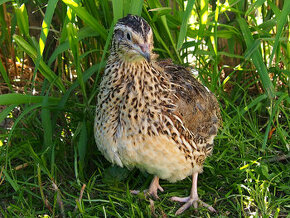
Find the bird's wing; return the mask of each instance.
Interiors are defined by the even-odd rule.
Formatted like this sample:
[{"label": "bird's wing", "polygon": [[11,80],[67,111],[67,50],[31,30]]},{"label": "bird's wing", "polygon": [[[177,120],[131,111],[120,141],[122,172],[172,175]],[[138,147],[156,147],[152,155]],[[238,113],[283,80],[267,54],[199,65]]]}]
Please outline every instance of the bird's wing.
[{"label": "bird's wing", "polygon": [[170,79],[172,84],[172,88],[177,98],[175,101],[177,106],[175,112],[178,116],[182,118],[185,127],[191,131],[195,135],[202,138],[206,139],[217,133],[217,130],[221,122],[220,112],[218,103],[213,93],[209,91],[206,87],[199,83],[191,74],[190,69],[180,66],[174,65],[171,60],[164,60],[157,63],[163,69]]}]

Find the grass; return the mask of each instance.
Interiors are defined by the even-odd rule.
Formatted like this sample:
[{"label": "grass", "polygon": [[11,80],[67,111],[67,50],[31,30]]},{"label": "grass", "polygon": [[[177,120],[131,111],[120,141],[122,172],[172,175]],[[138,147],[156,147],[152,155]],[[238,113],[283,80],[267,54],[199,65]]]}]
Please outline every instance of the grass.
[{"label": "grass", "polygon": [[27,1],[0,1],[0,61],[1,85],[0,106],[0,214],[4,217],[18,216],[33,217],[38,216],[91,217],[160,217],[172,217],[181,204],[169,201],[171,196],[186,196],[190,193],[191,178],[172,184],[161,180],[161,185],[165,190],[154,204],[142,194],[133,197],[128,190],[136,189],[145,190],[149,185],[153,176],[135,169],[131,171],[113,166],[98,151],[94,141],[93,125],[96,97],[98,86],[108,53],[113,24],[117,19],[129,13],[142,15],[152,26],[155,37],[155,51],[161,58],[171,58],[175,63],[193,66],[198,70],[200,81],[216,94],[221,105],[223,124],[216,139],[213,155],[206,160],[203,173],[199,176],[198,191],[201,199],[213,206],[220,213],[212,214],[202,207],[196,214],[192,208],[185,212],[182,217],[196,216],[205,217],[287,217],[290,203],[289,136],[289,79],[290,69],[289,16],[289,0],[280,5],[273,1],[227,1],[223,3],[205,0],[187,1],[164,1],[163,5],[158,0],[136,1],[100,1],[78,0],[49,1],[45,6],[41,0]]}]

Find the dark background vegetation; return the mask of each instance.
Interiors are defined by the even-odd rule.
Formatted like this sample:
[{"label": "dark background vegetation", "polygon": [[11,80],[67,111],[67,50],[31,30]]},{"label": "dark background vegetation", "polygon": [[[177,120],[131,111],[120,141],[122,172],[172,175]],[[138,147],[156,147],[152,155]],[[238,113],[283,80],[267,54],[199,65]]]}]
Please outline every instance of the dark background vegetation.
[{"label": "dark background vegetation", "polygon": [[94,113],[98,86],[108,55],[113,24],[120,18],[129,13],[141,15],[148,21],[154,31],[155,51],[161,59],[170,58],[176,63],[197,69],[199,80],[216,95],[220,103],[224,124],[216,138],[214,154],[205,162],[204,173],[200,175],[198,190],[201,199],[212,205],[220,213],[212,214],[202,207],[196,214],[192,208],[185,212],[182,216],[219,217],[286,217],[289,212],[290,199],[289,146],[289,95],[290,49],[289,23],[290,1],[286,0],[190,0],[186,1],[180,0],[48,0],[0,0],[0,187],[0,213],[4,217],[18,216],[41,217],[49,216],[64,217],[88,216],[144,217],[173,216],[180,204],[168,200],[173,196],[188,196],[192,182],[189,178],[174,184],[160,181],[165,191],[153,205],[143,194],[132,196],[129,189],[147,189],[152,176],[137,170],[130,171],[112,166],[102,156],[95,145],[93,133]]}]

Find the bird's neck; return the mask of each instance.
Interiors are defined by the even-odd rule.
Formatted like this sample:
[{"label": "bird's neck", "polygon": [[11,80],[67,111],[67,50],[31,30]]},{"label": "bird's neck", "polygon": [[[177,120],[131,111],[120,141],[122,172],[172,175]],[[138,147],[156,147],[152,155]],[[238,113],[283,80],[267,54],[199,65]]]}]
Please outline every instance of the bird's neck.
[{"label": "bird's neck", "polygon": [[154,76],[152,72],[152,63],[148,63],[145,59],[136,61],[130,61],[125,59],[121,59],[117,56],[115,55],[111,55],[108,59],[105,71],[105,77],[110,77],[113,81],[117,83],[124,82],[136,82],[136,80],[144,80],[146,76],[147,77],[152,77]]}]

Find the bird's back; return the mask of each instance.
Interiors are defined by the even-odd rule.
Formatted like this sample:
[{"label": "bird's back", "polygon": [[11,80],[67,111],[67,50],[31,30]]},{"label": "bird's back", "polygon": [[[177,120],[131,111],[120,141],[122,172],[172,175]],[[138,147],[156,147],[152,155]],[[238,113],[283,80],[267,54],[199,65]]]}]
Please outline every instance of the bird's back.
[{"label": "bird's back", "polygon": [[164,71],[168,76],[172,84],[172,87],[176,95],[175,100],[177,106],[175,112],[182,120],[186,128],[192,132],[196,143],[201,144],[205,143],[209,144],[213,144],[212,140],[214,136],[216,136],[218,128],[221,123],[221,119],[219,106],[216,97],[204,86],[195,79],[192,75],[189,69],[182,66],[174,65],[171,60],[167,59],[158,62],[158,64]]}]

